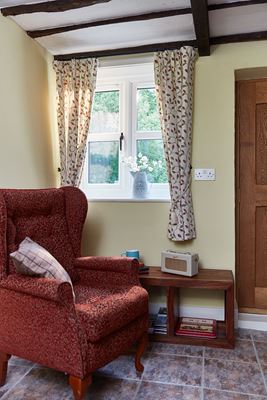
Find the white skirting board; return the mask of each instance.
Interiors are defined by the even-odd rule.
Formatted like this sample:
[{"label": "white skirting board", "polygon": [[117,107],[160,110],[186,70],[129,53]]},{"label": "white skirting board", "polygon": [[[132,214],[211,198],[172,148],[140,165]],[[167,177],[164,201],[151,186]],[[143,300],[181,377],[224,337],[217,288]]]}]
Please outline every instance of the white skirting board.
[{"label": "white skirting board", "polygon": [[267,331],[267,315],[256,314],[240,313],[238,315],[238,327],[241,328],[252,329],[264,331]]},{"label": "white skirting board", "polygon": [[[201,307],[185,306],[181,305],[179,308],[179,316],[184,317],[188,317],[205,318],[214,319],[220,321],[224,320],[224,308],[206,307]],[[238,313],[237,308],[235,308],[235,328],[253,329],[258,330],[267,331],[267,315],[251,314],[242,313]],[[149,312],[156,315],[160,307],[166,307],[166,304],[162,303],[149,303]]]}]

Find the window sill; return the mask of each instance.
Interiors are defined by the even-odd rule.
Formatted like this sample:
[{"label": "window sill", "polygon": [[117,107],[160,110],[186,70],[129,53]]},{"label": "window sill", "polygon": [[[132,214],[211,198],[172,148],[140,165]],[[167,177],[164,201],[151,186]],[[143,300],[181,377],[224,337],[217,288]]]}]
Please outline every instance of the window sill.
[{"label": "window sill", "polygon": [[94,198],[90,199],[89,197],[88,201],[91,202],[112,202],[139,203],[170,203],[170,199],[162,198],[163,199],[156,198],[158,199],[148,198],[144,199],[126,198],[116,199],[112,198],[108,199],[100,199]]}]

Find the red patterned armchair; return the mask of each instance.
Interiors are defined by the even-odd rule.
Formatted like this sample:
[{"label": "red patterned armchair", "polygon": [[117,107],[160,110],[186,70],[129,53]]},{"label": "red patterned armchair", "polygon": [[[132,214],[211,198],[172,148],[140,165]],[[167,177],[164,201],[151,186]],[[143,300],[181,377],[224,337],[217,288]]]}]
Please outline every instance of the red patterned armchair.
[{"label": "red patterned armchair", "polygon": [[[140,286],[138,276],[138,262],[129,258],[98,257],[80,257],[80,250],[82,230],[87,211],[87,201],[83,193],[78,189],[69,187],[58,189],[30,190],[0,190],[0,386],[5,383],[8,360],[11,354],[70,374],[69,380],[76,400],[83,400],[87,387],[91,381],[92,372],[108,363],[131,347],[134,342],[138,342],[135,363],[137,371],[142,372],[143,368],[140,359],[145,347],[148,324],[148,293]],[[19,244],[27,236],[37,242],[51,253],[67,271],[72,279],[75,293],[75,303],[70,284],[50,279],[31,277],[17,274],[9,254],[17,249]]]}]

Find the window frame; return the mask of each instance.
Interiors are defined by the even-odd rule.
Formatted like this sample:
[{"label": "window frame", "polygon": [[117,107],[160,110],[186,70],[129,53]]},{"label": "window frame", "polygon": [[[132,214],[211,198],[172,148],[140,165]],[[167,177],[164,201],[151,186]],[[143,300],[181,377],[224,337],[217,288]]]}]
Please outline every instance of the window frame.
[{"label": "window frame", "polygon": [[[136,156],[137,144],[137,140],[148,139],[162,139],[161,131],[142,132],[137,130],[137,89],[142,88],[155,88],[153,69],[153,63],[147,63],[142,65],[128,65],[112,67],[105,67],[99,68],[96,88],[96,92],[101,91],[116,90],[119,88],[120,103],[119,130],[118,137],[116,133],[89,133],[87,140],[87,151],[89,142],[119,140],[120,133],[123,132],[124,138],[122,145],[122,151],[119,150],[119,184],[91,184],[87,182],[88,160],[88,150],[86,154],[81,185],[81,189],[87,194],[88,199],[93,200],[122,200],[139,201],[132,197],[132,189],[133,179],[127,167],[121,161],[122,157]],[[157,200],[170,200],[169,189],[168,183],[155,183],[150,186],[149,197],[144,201]]]}]

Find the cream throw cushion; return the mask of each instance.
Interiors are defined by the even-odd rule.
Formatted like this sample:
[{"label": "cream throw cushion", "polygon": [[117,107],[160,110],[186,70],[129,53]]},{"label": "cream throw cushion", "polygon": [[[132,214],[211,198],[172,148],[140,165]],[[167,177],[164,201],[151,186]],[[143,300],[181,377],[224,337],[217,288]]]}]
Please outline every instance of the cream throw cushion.
[{"label": "cream throw cushion", "polygon": [[32,240],[27,236],[20,244],[18,250],[10,254],[10,256],[14,263],[16,271],[21,274],[35,276],[53,278],[59,281],[66,282],[70,282],[73,292],[73,287],[72,282],[69,275],[65,269],[61,265],[48,251],[37,243]]}]

